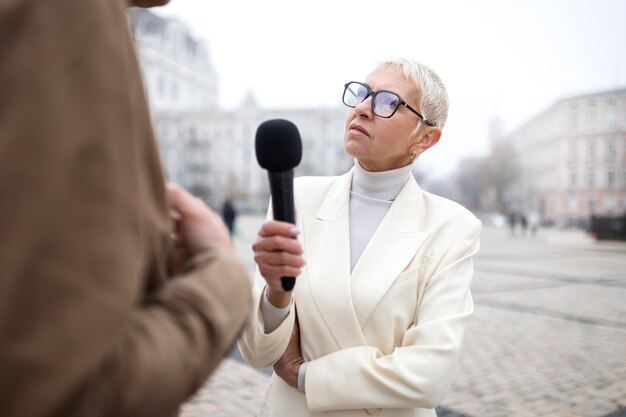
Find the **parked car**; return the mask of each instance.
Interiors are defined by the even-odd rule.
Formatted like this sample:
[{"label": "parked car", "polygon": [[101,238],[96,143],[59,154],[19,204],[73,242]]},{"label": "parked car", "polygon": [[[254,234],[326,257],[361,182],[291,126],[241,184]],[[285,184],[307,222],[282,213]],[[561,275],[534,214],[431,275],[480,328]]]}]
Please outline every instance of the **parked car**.
[{"label": "parked car", "polygon": [[626,213],[621,216],[591,216],[590,232],[596,239],[601,240],[607,239],[616,240],[626,240]]}]

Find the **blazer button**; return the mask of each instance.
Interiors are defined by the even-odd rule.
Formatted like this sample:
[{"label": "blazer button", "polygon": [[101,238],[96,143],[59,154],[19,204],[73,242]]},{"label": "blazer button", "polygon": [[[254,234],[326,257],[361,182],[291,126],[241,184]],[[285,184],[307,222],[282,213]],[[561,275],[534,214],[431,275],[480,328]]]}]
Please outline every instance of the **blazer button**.
[{"label": "blazer button", "polygon": [[365,411],[368,415],[375,416],[380,415],[382,411],[382,408],[379,408],[375,409],[365,409]]}]

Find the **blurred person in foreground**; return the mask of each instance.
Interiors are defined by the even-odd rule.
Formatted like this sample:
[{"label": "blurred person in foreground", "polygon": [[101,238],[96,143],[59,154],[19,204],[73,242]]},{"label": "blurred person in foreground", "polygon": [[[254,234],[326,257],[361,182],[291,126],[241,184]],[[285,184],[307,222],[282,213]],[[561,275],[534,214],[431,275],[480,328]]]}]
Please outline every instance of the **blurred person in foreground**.
[{"label": "blurred person in foreground", "polygon": [[[1,2],[0,12],[0,237],[0,415],[9,417],[78,416],[177,416],[179,407],[202,384],[231,346],[250,311],[250,283],[244,268],[237,261],[228,233],[218,215],[184,190],[172,185],[166,190],[126,14],[126,0],[13,0]],[[145,6],[166,2],[145,0],[135,4]]]},{"label": "blurred person in foreground", "polygon": [[[412,161],[439,141],[448,111],[448,97],[443,83],[431,69],[417,62],[395,58],[376,67],[363,82],[347,82],[342,100],[349,108],[343,142],[345,151],[355,159],[355,167],[340,177],[303,177],[295,180],[297,226],[270,220],[261,227],[253,248],[258,268],[252,317],[238,344],[244,357],[252,366],[275,368],[262,407],[262,416],[294,417],[320,415],[329,416],[435,416],[434,410],[449,390],[457,364],[466,323],[474,308],[469,288],[473,273],[472,256],[478,251],[481,223],[461,205],[421,190],[411,173]],[[298,276],[293,294],[282,290],[280,276]]]}]

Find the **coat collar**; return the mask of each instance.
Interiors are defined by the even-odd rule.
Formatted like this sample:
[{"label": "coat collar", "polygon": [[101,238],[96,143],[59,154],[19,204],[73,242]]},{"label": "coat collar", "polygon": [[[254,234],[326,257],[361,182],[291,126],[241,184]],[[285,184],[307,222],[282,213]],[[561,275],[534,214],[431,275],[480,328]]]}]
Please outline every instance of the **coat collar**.
[{"label": "coat collar", "polygon": [[396,198],[367,245],[352,272],[351,279],[352,298],[359,301],[355,303],[355,311],[361,326],[365,326],[376,307],[400,274],[407,268],[424,242],[430,236],[430,231],[424,229],[419,220],[423,211],[423,194],[412,175]]},{"label": "coat collar", "polygon": [[423,203],[421,190],[412,176],[402,189],[368,244],[352,273],[350,273],[349,210],[350,187],[353,174],[352,170],[337,179],[328,192],[317,213],[312,216],[303,215],[304,243],[309,289],[321,315],[340,348],[363,345],[367,343],[361,330],[382,298],[398,276],[410,262],[430,233],[421,229],[418,219]]},{"label": "coat collar", "polygon": [[347,207],[349,200],[351,185],[354,173],[354,167],[345,174],[337,178],[337,179],[331,187],[323,201],[315,217],[317,219],[323,221],[335,221],[340,214],[343,214],[342,210]]}]

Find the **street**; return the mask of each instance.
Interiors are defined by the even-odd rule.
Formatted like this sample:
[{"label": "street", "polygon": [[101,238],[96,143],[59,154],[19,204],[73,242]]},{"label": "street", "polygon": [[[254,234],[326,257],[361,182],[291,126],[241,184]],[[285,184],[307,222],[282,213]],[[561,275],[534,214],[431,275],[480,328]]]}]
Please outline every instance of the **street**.
[{"label": "street", "polygon": [[[481,249],[475,259],[475,275],[473,285],[475,313],[468,326],[462,356],[453,386],[438,412],[440,416],[493,417],[522,417],[539,416],[570,417],[626,417],[626,242],[597,242],[579,230],[540,230],[536,237],[511,234],[508,229],[484,228],[481,239]],[[198,395],[183,408],[184,417],[255,416],[268,378],[267,373],[251,369],[233,352]],[[259,216],[243,216],[238,219],[238,232],[235,238],[237,250],[252,275],[254,268],[250,246],[263,219]]]}]

